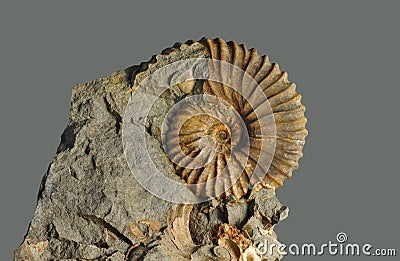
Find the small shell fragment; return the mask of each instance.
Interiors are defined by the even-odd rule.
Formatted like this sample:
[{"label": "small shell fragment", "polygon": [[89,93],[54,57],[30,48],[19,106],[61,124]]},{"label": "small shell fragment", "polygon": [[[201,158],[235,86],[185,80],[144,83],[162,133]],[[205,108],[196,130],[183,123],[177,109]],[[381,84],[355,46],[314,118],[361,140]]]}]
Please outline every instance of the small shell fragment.
[{"label": "small shell fragment", "polygon": [[159,232],[161,228],[161,224],[160,223],[156,221],[146,220],[140,220],[142,221],[138,221],[138,223],[146,224],[152,231],[153,233],[158,232]]},{"label": "small shell fragment", "polygon": [[145,239],[146,237],[139,228],[139,227],[134,224],[129,224],[128,223],[127,228],[130,234],[139,239]]},{"label": "small shell fragment", "polygon": [[170,209],[168,213],[167,222],[168,226],[166,232],[162,237],[161,244],[161,248],[163,253],[169,256],[174,260],[190,260],[191,254],[196,251],[199,247],[193,241],[190,233],[189,226],[190,214],[193,208],[193,205],[178,205],[175,207]]}]

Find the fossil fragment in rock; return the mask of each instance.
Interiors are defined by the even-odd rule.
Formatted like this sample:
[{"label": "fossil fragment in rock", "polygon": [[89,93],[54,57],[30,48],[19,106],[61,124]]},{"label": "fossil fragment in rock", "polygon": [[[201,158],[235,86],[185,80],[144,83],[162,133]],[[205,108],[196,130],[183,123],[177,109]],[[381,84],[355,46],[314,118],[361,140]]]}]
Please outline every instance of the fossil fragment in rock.
[{"label": "fossil fragment in rock", "polygon": [[223,224],[219,226],[216,237],[218,238],[217,244],[227,250],[230,256],[230,260],[242,261],[249,260],[261,260],[261,254],[257,248],[253,243],[251,239],[245,231],[240,231],[235,227],[231,225],[227,224]]},{"label": "fossil fragment in rock", "polygon": [[[219,38],[211,40],[204,38],[198,41],[189,41],[183,44],[177,44],[152,58],[149,62],[141,64],[133,75],[132,88],[151,92],[147,85],[140,86],[144,79],[159,69],[171,64],[171,61],[187,61],[194,59],[200,60],[188,70],[189,77],[182,73],[171,74],[167,77],[172,86],[167,93],[162,95],[163,104],[168,104],[169,108],[165,113],[153,113],[152,122],[147,128],[151,135],[159,141],[165,153],[173,164],[174,171],[191,189],[195,194],[207,198],[234,196],[237,200],[246,195],[251,187],[276,188],[282,186],[284,181],[292,176],[292,171],[298,167],[298,161],[302,154],[302,149],[307,135],[305,109],[301,102],[301,95],[296,92],[296,85],[288,80],[288,74],[280,70],[278,65],[270,62],[268,56],[262,56],[255,50],[231,41],[227,42]],[[204,74],[208,77],[195,77]]]},{"label": "fossil fragment in rock", "polygon": [[177,205],[177,206],[169,210],[167,220],[168,227],[165,233],[162,237],[161,243],[162,251],[165,255],[170,256],[174,260],[190,260],[191,254],[197,250],[201,246],[197,246],[193,241],[189,230],[189,226],[190,214],[192,210],[193,206],[191,205]]}]

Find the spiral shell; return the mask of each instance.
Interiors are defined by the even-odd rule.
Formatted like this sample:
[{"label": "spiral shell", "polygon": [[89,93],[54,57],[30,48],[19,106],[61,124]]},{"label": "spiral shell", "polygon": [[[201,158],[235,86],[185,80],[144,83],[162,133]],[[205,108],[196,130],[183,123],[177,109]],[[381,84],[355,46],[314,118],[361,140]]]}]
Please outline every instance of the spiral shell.
[{"label": "spiral shell", "polygon": [[[280,70],[278,65],[270,62],[268,56],[260,56],[255,49],[249,49],[243,45],[239,45],[234,42],[226,42],[220,39],[211,40],[203,39],[202,41],[209,51],[211,58],[220,60],[231,63],[246,72],[255,80],[266,96],[272,109],[276,128],[276,146],[274,156],[271,164],[265,175],[263,182],[268,185],[275,188],[282,186],[284,180],[291,177],[292,171],[298,167],[298,161],[302,154],[302,149],[308,132],[305,128],[306,123],[306,119],[304,115],[305,108],[301,103],[301,95],[296,92],[296,84],[289,82],[287,73]],[[242,116],[250,128],[258,120],[254,118],[254,108],[248,103],[244,102],[243,106],[240,105],[243,98],[237,95],[232,94],[226,87],[219,83],[207,81],[204,90],[225,100],[232,104]],[[252,166],[252,160],[258,161],[256,157],[252,157],[258,149],[259,141],[254,136],[250,138],[251,151],[248,164]],[[251,169],[245,173],[248,177],[252,175]],[[248,190],[242,187],[244,194]],[[258,86],[242,86],[256,88]],[[256,126],[256,133],[260,126]],[[234,196],[241,197],[240,193]]]},{"label": "spiral shell", "polygon": [[[223,191],[225,196],[233,195],[237,200],[247,194],[250,187],[257,185],[268,188],[276,188],[282,186],[284,181],[292,176],[292,171],[298,167],[298,161],[302,156],[302,149],[307,135],[305,109],[301,102],[301,95],[296,92],[296,84],[289,82],[287,73],[280,70],[278,65],[270,62],[268,57],[259,55],[255,49],[249,49],[244,45],[217,39],[204,38],[197,42],[189,41],[184,44],[177,44],[155,57],[149,62],[141,65],[134,76],[145,77],[153,70],[162,66],[166,56],[175,55],[177,60],[182,59],[203,57],[228,64],[237,69],[226,69],[212,62],[208,64],[210,73],[216,80],[188,81],[177,84],[179,89],[177,101],[196,95],[201,95],[201,100],[180,106],[170,115],[166,117],[163,149],[173,163],[175,173],[188,184],[206,184],[194,193],[213,197]],[[248,154],[237,148],[237,144],[248,144]],[[193,162],[202,163],[201,167],[192,167]],[[262,132],[264,128],[274,130],[266,134]],[[157,136],[162,130],[158,130],[151,133]],[[249,76],[252,80],[247,82],[245,76]],[[232,179],[234,171],[240,172]],[[240,87],[235,89],[229,85],[236,85]],[[208,103],[220,105],[214,107]],[[247,135],[247,143],[243,137]]]}]

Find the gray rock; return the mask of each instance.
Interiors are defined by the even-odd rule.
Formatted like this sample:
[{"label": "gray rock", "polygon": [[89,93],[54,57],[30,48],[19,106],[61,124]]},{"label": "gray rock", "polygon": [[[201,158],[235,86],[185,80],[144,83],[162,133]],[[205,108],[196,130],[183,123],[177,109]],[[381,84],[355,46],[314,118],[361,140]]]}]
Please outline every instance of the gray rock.
[{"label": "gray rock", "polygon": [[[23,243],[15,252],[15,260],[168,260],[189,259],[190,254],[195,261],[207,258],[218,260],[215,251],[219,254],[227,252],[219,246],[214,250],[218,243],[213,240],[210,234],[215,227],[228,222],[242,232],[246,228],[257,232],[248,239],[261,241],[262,237],[258,231],[272,231],[274,225],[287,216],[287,208],[281,206],[273,191],[254,193],[247,199],[240,201],[207,202],[195,205],[186,220],[189,227],[184,232],[179,232],[179,227],[172,228],[173,219],[168,218],[169,210],[177,205],[158,198],[147,191],[138,183],[132,174],[125,159],[122,142],[122,116],[130,98],[129,91],[135,71],[140,67],[134,66],[125,70],[114,73],[110,76],[75,86],[72,93],[69,122],[61,138],[57,153],[41,183],[36,210]],[[180,257],[179,248],[173,236],[186,234],[191,230],[186,243],[185,257]],[[187,50],[188,54],[202,56],[202,51],[196,47],[192,50]],[[178,57],[171,56],[171,60],[184,59],[185,53],[181,52]],[[171,245],[174,250],[174,258],[169,256],[168,250]],[[165,57],[158,66],[171,62]],[[151,227],[147,222],[153,222],[158,228]],[[181,218],[176,214],[174,218]]]},{"label": "gray rock", "polygon": [[166,226],[166,213],[172,204],[159,199],[143,189],[133,176],[124,158],[121,140],[121,115],[130,97],[128,92],[129,86],[127,72],[121,71],[112,74],[111,76],[75,86],[73,90],[69,123],[63,134],[55,157],[50,165],[41,185],[35,214],[23,243],[15,252],[15,260],[85,259],[94,259],[109,258],[122,260],[128,248],[139,241],[126,227],[130,224],[134,224],[141,220],[150,220],[161,223],[162,228]]}]

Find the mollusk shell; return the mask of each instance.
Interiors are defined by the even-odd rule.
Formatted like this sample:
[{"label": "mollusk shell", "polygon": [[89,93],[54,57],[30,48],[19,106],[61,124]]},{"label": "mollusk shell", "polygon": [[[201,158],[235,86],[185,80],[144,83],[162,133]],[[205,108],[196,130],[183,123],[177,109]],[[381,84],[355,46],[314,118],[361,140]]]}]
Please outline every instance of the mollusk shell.
[{"label": "mollusk shell", "polygon": [[190,214],[193,208],[193,205],[186,205],[180,204],[170,209],[168,213],[167,220],[168,225],[166,229],[165,233],[161,238],[161,249],[163,253],[169,256],[174,260],[190,260],[191,254],[197,250],[201,246],[197,246],[193,241],[189,229]]},{"label": "mollusk shell", "polygon": [[[239,82],[240,90],[235,90],[221,82],[241,80],[245,78],[236,72],[230,71],[223,73],[211,63],[210,71],[222,81],[203,80],[200,89],[195,90],[195,81],[188,81],[177,84],[182,93],[182,99],[195,93],[212,96],[229,104],[236,112],[244,123],[246,131],[240,131],[236,135],[240,141],[244,133],[248,135],[249,145],[249,151],[246,160],[238,160],[240,172],[234,179],[224,178],[208,184],[195,193],[213,197],[223,190],[226,196],[232,195],[238,200],[248,193],[250,186],[260,185],[267,188],[276,188],[282,186],[284,181],[292,176],[292,171],[298,167],[298,162],[302,155],[302,149],[308,132],[305,128],[306,120],[304,115],[305,109],[301,102],[301,95],[296,92],[296,84],[289,82],[287,73],[280,70],[278,65],[270,62],[268,57],[259,55],[255,49],[249,49],[244,45],[217,39],[212,40],[204,38],[199,41],[189,41],[183,44],[177,44],[171,48],[164,50],[162,54],[155,56],[147,63],[140,65],[134,76],[144,77],[154,69],[161,66],[166,57],[173,53],[186,52],[186,58],[195,58],[204,57],[230,64],[243,71],[254,80],[249,83]],[[203,109],[201,102],[197,107],[189,106],[180,110],[180,114],[173,117],[167,117],[166,140],[164,150],[174,164],[175,173],[181,177],[186,183],[193,184],[205,182],[219,176],[224,168],[229,176],[231,169],[226,167],[233,159],[242,157],[242,154],[234,151],[235,141],[231,139],[237,130],[232,126],[238,126],[235,121],[228,123],[221,121],[227,116],[217,110],[213,112]],[[190,163],[180,161],[179,154],[174,154],[174,151],[180,149],[185,155],[194,160],[201,155],[202,147],[196,141],[207,136],[216,148],[213,155],[202,168],[191,168]],[[262,143],[268,143],[273,138],[272,146],[267,146],[265,153],[270,156],[270,160],[262,158],[263,148]],[[262,130],[272,123],[273,134],[264,136]],[[261,90],[267,100],[260,99],[255,90]],[[260,174],[254,175],[256,169],[262,172],[261,178],[252,181],[252,176],[260,177]],[[268,103],[269,111],[260,109],[264,103]],[[192,56],[187,54],[191,47],[194,51]],[[244,98],[240,93],[245,93],[248,97]],[[178,123],[180,116],[185,119]],[[267,118],[273,121],[262,121]],[[184,59],[178,55],[176,59]],[[177,136],[180,140],[174,141]]]}]

